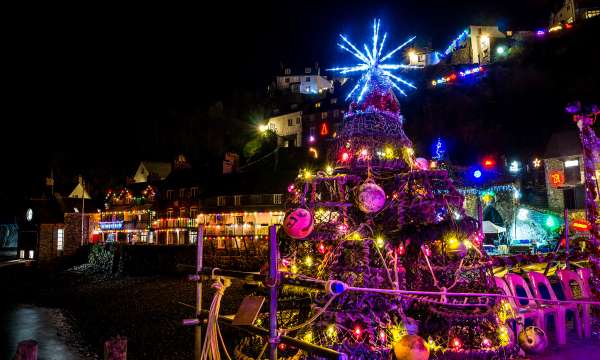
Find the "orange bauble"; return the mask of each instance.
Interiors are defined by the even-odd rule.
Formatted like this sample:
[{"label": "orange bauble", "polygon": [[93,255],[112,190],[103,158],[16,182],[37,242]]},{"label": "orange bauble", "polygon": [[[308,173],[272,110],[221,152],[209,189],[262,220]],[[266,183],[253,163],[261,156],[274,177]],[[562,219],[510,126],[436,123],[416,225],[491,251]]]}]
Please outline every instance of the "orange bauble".
[{"label": "orange bauble", "polygon": [[417,335],[404,335],[401,339],[396,342],[393,346],[394,353],[397,360],[428,360],[429,356],[429,350],[426,343],[423,338]]}]

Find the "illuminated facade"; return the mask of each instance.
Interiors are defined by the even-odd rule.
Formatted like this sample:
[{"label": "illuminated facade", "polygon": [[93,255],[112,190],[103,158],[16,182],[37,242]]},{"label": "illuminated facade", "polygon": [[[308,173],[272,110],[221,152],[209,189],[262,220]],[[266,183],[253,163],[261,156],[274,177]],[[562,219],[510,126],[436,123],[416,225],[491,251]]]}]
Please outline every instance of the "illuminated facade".
[{"label": "illuminated facade", "polygon": [[156,195],[156,186],[145,183],[136,183],[115,191],[109,191],[105,199],[105,210],[100,212],[100,218],[98,225],[94,231],[94,241],[106,242],[145,243],[151,243],[155,242],[155,238],[152,228],[152,223],[156,215],[154,208],[154,203]]}]

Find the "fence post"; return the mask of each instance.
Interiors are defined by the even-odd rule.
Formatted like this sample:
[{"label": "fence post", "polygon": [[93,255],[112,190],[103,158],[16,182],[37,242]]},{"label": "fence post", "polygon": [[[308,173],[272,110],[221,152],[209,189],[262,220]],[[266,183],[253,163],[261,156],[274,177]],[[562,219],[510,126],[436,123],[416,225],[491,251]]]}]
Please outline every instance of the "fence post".
[{"label": "fence post", "polygon": [[[196,238],[197,246],[196,271],[196,274],[198,274],[202,271],[203,253],[203,224],[198,225],[197,240]],[[202,344],[201,321],[195,326],[195,344],[194,349],[195,359],[198,360],[201,358],[202,350]],[[202,309],[202,277],[196,281],[196,316],[199,317],[201,313]]]},{"label": "fence post", "polygon": [[277,360],[277,348],[279,341],[277,330],[277,304],[278,282],[278,253],[277,234],[276,236],[277,228],[275,224],[269,227],[269,273],[268,282],[270,299],[269,308],[269,330],[270,360]]},{"label": "fence post", "polygon": [[117,336],[117,337],[106,340],[104,344],[104,360],[126,360],[127,356],[127,337],[121,337]]},{"label": "fence post", "polygon": [[17,346],[17,350],[15,355],[14,360],[37,360],[38,347],[38,343],[34,340],[26,340],[19,342]]}]

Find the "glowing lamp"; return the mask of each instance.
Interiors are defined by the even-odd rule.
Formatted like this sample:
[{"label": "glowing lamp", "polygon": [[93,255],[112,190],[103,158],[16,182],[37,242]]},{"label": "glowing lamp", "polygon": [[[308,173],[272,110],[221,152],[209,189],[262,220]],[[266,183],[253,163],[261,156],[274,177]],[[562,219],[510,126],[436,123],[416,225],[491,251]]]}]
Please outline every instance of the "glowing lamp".
[{"label": "glowing lamp", "polygon": [[492,345],[492,343],[490,339],[486,338],[484,338],[481,343],[482,347],[486,348],[490,348]]},{"label": "glowing lamp", "polygon": [[477,179],[481,178],[482,174],[483,173],[479,170],[475,170],[473,173],[473,177]]},{"label": "glowing lamp", "polygon": [[549,216],[546,219],[545,223],[546,227],[551,228],[555,227],[556,226],[556,222],[554,218],[555,217]]},{"label": "glowing lamp", "polygon": [[574,159],[572,160],[568,160],[564,162],[564,166],[565,168],[578,166],[579,164],[579,163],[578,159]]},{"label": "glowing lamp", "polygon": [[570,23],[566,23],[564,26],[565,29],[570,29],[574,26]]},{"label": "glowing lamp", "polygon": [[343,152],[341,155],[341,161],[343,162],[347,162],[349,160],[350,156],[348,152]]},{"label": "glowing lamp", "polygon": [[386,334],[384,330],[380,330],[379,335],[380,340],[383,342],[385,342],[387,338]]},{"label": "glowing lamp", "polygon": [[379,248],[383,248],[385,244],[385,243],[384,239],[382,237],[378,237],[376,240],[376,246]]},{"label": "glowing lamp", "polygon": [[482,163],[484,168],[488,170],[489,170],[495,167],[496,166],[496,162],[495,159],[491,158],[485,158]]},{"label": "glowing lamp", "polygon": [[397,254],[402,256],[403,255],[405,254],[406,250],[404,244],[400,244],[397,249]]},{"label": "glowing lamp", "polygon": [[318,248],[317,248],[319,253],[321,254],[325,254],[326,250],[326,248],[324,244],[323,243],[319,243]]},{"label": "glowing lamp", "polygon": [[529,215],[529,210],[524,208],[520,208],[518,211],[517,218],[518,220],[523,221],[527,220]]},{"label": "glowing lamp", "polygon": [[313,260],[311,256],[307,256],[304,261],[306,266],[309,267],[311,267],[313,263]]},{"label": "glowing lamp", "polygon": [[280,343],[278,346],[279,350],[283,350],[282,351],[286,349],[286,347],[287,347],[285,343]]},{"label": "glowing lamp", "polygon": [[358,338],[362,336],[363,331],[360,325],[356,325],[352,331],[354,336]]},{"label": "glowing lamp", "polygon": [[458,338],[454,338],[455,339],[452,339],[450,346],[455,350],[460,350],[462,347],[462,343],[460,339]]},{"label": "glowing lamp", "polygon": [[327,165],[325,170],[328,175],[332,175],[333,173],[333,167],[331,165]]},{"label": "glowing lamp", "polygon": [[537,36],[544,36],[546,34],[545,30],[537,30],[536,33]]},{"label": "glowing lamp", "polygon": [[539,168],[541,165],[541,160],[537,158],[536,157],[533,161],[533,164],[534,168]]},{"label": "glowing lamp", "polygon": [[309,141],[310,143],[314,143],[315,142],[315,138],[312,134],[310,137],[309,135]]},{"label": "glowing lamp", "polygon": [[509,171],[512,173],[516,173],[520,171],[520,164],[519,162],[515,160],[516,161],[512,161],[509,167]]},{"label": "glowing lamp", "polygon": [[367,157],[368,153],[368,150],[367,149],[363,149],[360,151],[360,155],[363,157]]},{"label": "glowing lamp", "polygon": [[263,125],[259,125],[259,130],[260,132],[264,132],[268,130],[268,125],[264,124]]}]

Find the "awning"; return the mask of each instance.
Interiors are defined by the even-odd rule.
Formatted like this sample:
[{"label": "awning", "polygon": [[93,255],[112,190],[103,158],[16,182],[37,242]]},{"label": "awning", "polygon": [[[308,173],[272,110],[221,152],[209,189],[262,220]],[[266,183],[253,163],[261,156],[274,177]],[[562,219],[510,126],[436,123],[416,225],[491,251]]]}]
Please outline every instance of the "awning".
[{"label": "awning", "polygon": [[496,225],[490,221],[483,221],[483,230],[484,234],[496,234],[504,232],[506,232],[506,228]]}]

